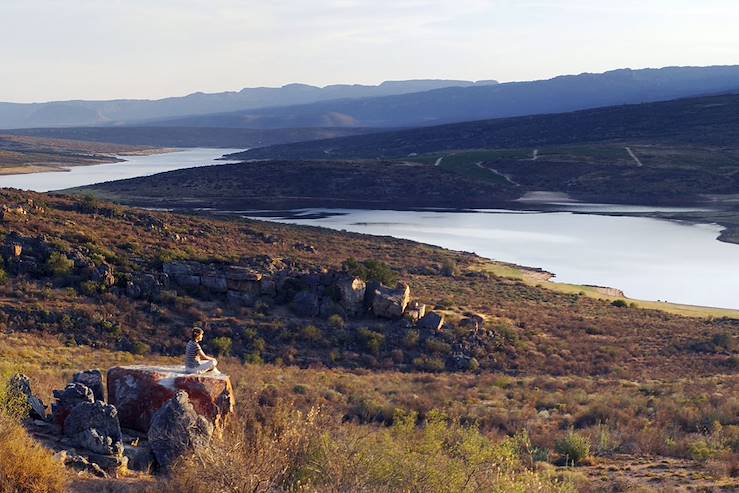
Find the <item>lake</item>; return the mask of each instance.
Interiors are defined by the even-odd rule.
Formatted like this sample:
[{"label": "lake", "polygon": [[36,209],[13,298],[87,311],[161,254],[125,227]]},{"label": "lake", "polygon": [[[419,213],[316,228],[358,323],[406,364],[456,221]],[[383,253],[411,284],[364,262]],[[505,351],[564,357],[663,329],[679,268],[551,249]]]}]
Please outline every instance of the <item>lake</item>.
[{"label": "lake", "polygon": [[[687,304],[739,309],[739,246],[715,241],[722,227],[715,225],[692,225],[655,219],[598,215],[594,213],[609,214],[695,209],[657,208],[639,206],[577,203],[557,195],[536,193],[527,198],[529,208],[537,208],[537,201],[545,210],[554,207],[561,212],[492,210],[461,212],[342,210],[311,209],[269,219],[281,222],[320,226],[334,229],[409,239],[457,250],[470,251],[491,259],[539,268],[555,273],[557,281],[578,284],[591,284],[622,289],[629,297],[648,300],[661,300]],[[68,171],[6,176],[0,176],[0,186],[39,191],[55,190],[185,168],[228,163],[216,160],[225,153],[236,152],[240,149],[187,149],[165,154],[123,157],[127,162],[75,167]]]},{"label": "lake", "polygon": [[235,161],[217,161],[223,154],[243,151],[243,149],[226,149],[192,148],[179,150],[174,152],[144,156],[119,156],[124,162],[102,164],[98,165],[72,167],[67,171],[59,171],[40,173],[0,176],[0,187],[9,187],[40,192],[44,192],[82,186],[109,181],[145,176],[178,169],[229,163]]},{"label": "lake", "polygon": [[[646,218],[608,216],[568,212],[503,211],[497,210],[466,212],[432,212],[310,209],[299,211],[303,215],[269,218],[280,222],[328,227],[332,229],[404,238],[452,249],[472,252],[491,259],[544,269],[556,274],[555,281],[578,284],[588,284],[619,288],[629,297],[647,300],[659,300],[685,304],[739,309],[739,246],[716,241],[722,227],[708,224],[696,225]],[[633,212],[633,206],[615,206],[592,204],[593,212]],[[568,204],[580,212],[589,212],[589,206]]]}]

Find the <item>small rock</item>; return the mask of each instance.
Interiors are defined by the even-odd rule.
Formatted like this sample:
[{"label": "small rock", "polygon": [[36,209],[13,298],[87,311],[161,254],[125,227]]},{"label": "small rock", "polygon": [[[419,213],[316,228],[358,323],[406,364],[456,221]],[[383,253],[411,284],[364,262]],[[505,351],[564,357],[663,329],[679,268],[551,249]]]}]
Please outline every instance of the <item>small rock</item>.
[{"label": "small rock", "polygon": [[79,372],[73,375],[73,382],[86,385],[93,393],[95,400],[103,401],[105,400],[104,393],[103,377],[102,372],[98,369],[92,369]]},{"label": "small rock", "polygon": [[417,325],[418,329],[433,331],[439,331],[444,323],[444,316],[437,312],[432,311],[423,316],[418,322]]},{"label": "small rock", "polygon": [[150,447],[147,445],[136,447],[130,446],[124,447],[124,455],[129,460],[127,465],[130,470],[145,473],[150,473],[154,465],[155,459]]}]

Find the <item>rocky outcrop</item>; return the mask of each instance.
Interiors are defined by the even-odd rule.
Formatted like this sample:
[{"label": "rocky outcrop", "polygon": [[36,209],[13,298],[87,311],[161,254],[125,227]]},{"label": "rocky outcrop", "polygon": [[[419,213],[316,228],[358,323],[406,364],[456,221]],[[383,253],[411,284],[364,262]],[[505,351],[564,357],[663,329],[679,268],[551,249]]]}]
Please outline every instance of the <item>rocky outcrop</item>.
[{"label": "rocky outcrop", "polygon": [[375,316],[384,318],[395,319],[402,317],[410,301],[410,287],[404,283],[399,283],[395,289],[388,288],[381,285],[375,286],[370,295],[369,302],[371,309]]},{"label": "rocky outcrop", "polygon": [[104,392],[103,377],[102,372],[98,369],[92,369],[79,372],[73,375],[73,383],[80,383],[88,387],[92,392],[95,400],[104,401],[105,399]]},{"label": "rocky outcrop", "polygon": [[148,431],[154,414],[180,391],[186,392],[192,405],[197,413],[215,426],[221,426],[224,421],[233,411],[235,402],[233,390],[229,377],[223,374],[217,375],[211,373],[199,374],[190,374],[185,372],[183,367],[163,367],[128,366],[111,368],[107,374],[108,402],[117,408],[121,426],[144,432]]},{"label": "rocky outcrop", "polygon": [[79,404],[74,407],[64,421],[64,434],[70,438],[75,446],[79,446],[96,454],[118,456],[123,452],[122,435],[116,408],[100,401],[92,403],[84,402]]},{"label": "rocky outcrop", "polygon": [[304,317],[314,317],[319,315],[321,306],[318,295],[314,292],[304,290],[297,293],[291,302],[290,307],[297,316]]},{"label": "rocky outcrop", "polygon": [[86,385],[79,383],[71,383],[66,386],[64,390],[54,390],[53,395],[57,402],[52,405],[52,420],[64,429],[65,420],[76,406],[82,403],[93,403],[95,400],[93,392]]},{"label": "rocky outcrop", "polygon": [[29,417],[36,419],[46,419],[46,405],[37,397],[32,392],[30,379],[25,375],[19,373],[12,376],[9,382],[9,390],[13,395],[16,398],[23,400],[28,404],[29,410]]},{"label": "rocky outcrop", "polygon": [[179,391],[170,399],[153,415],[148,433],[149,446],[154,456],[161,467],[168,469],[178,460],[187,454],[195,452],[207,446],[214,431],[212,423],[196,411],[195,406],[191,403],[187,392]]}]

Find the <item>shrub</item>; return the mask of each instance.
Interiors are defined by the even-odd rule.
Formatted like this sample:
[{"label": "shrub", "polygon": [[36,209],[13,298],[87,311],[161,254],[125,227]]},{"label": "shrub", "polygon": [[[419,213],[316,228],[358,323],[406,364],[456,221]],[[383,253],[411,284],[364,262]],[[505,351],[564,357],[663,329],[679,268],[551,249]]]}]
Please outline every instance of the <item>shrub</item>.
[{"label": "shrub", "polygon": [[448,277],[453,277],[457,275],[459,271],[458,267],[456,263],[453,259],[445,259],[442,264],[441,270],[441,274]]},{"label": "shrub", "polygon": [[590,454],[591,445],[590,441],[586,436],[570,431],[568,434],[556,442],[555,449],[562,457],[566,464],[577,465],[582,463]]},{"label": "shrub", "polygon": [[367,328],[360,328],[357,332],[357,337],[363,347],[376,356],[378,355],[385,339],[384,335],[380,333],[372,331]]},{"label": "shrub", "polygon": [[416,369],[423,371],[442,371],[445,367],[445,363],[442,359],[424,356],[413,359],[413,364]]},{"label": "shrub", "polygon": [[1,285],[7,282],[8,275],[7,274],[5,270],[0,267],[0,285]]},{"label": "shrub", "polygon": [[61,493],[66,491],[66,472],[63,465],[54,459],[51,452],[29,436],[25,430],[17,421],[4,413],[0,412],[0,468],[0,493]]},{"label": "shrub", "polygon": [[231,338],[224,336],[219,337],[212,338],[211,344],[219,356],[226,356],[231,354],[233,342]]},{"label": "shrub", "polygon": [[131,348],[130,352],[137,355],[143,355],[147,354],[151,352],[151,347],[147,344],[140,341],[136,341],[131,344]]},{"label": "shrub", "polygon": [[308,325],[302,329],[301,334],[301,338],[306,341],[313,343],[321,342],[323,338],[323,334],[321,329],[313,325]]},{"label": "shrub", "polygon": [[420,335],[418,330],[409,330],[406,334],[403,340],[403,344],[406,348],[410,349],[416,347],[420,339]]},{"label": "shrub", "polygon": [[625,300],[621,299],[617,299],[613,301],[612,300],[611,305],[615,307],[624,308],[628,306],[628,304]]},{"label": "shrub", "polygon": [[69,275],[74,268],[74,261],[70,259],[62,253],[58,252],[53,252],[47,260],[46,265],[47,271],[55,277],[65,277]]},{"label": "shrub", "polygon": [[29,409],[29,405],[26,397],[11,386],[11,377],[15,372],[11,370],[7,370],[0,373],[0,413],[8,417],[19,419],[27,415]]},{"label": "shrub", "polygon": [[342,264],[343,270],[366,281],[375,281],[390,286],[396,284],[399,278],[398,274],[391,269],[388,265],[382,262],[374,260],[357,261],[355,258],[349,258]]},{"label": "shrub", "polygon": [[336,314],[329,316],[328,321],[329,325],[333,328],[338,329],[344,328],[345,324],[345,322],[341,315]]}]

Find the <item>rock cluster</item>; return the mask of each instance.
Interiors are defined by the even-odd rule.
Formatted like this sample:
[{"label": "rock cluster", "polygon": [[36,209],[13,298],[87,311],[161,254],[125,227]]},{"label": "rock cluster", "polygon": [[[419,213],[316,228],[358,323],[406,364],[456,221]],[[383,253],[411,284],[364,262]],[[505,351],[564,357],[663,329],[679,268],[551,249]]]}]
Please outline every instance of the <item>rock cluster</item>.
[{"label": "rock cluster", "polygon": [[56,457],[69,467],[101,477],[117,474],[122,468],[150,473],[158,466],[165,470],[185,454],[196,452],[208,444],[213,433],[222,426],[227,415],[233,412],[234,398],[229,378],[224,375],[194,375],[185,373],[183,368],[122,367],[111,369],[108,374],[109,402],[105,402],[105,388],[101,370],[87,370],[76,373],[73,381],[62,390],[53,391],[56,401],[52,406],[52,413],[47,419],[44,404],[33,394],[29,378],[18,373],[11,380],[10,390],[31,404],[27,426],[30,432],[50,448],[57,451]]},{"label": "rock cluster", "polygon": [[326,317],[336,314],[346,318],[373,315],[381,318],[398,319],[403,316],[410,302],[410,287],[402,282],[393,288],[374,282],[368,286],[362,279],[341,271],[302,272],[278,260],[262,257],[250,260],[249,265],[242,266],[180,261],[163,264],[163,273],[166,279],[161,282],[162,286],[171,285],[188,290],[203,290],[213,295],[224,296],[229,303],[241,306],[253,306],[260,300],[270,304],[279,303],[288,304],[296,315],[303,317]]}]

